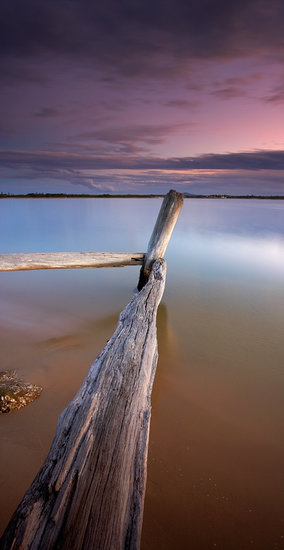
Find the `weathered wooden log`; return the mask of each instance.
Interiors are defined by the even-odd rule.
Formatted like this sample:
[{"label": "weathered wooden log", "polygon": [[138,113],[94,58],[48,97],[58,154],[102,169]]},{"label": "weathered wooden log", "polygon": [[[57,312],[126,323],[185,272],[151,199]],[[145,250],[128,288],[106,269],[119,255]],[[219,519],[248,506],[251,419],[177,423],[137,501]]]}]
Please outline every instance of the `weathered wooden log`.
[{"label": "weathered wooden log", "polygon": [[0,254],[0,271],[36,270],[43,269],[85,268],[88,267],[92,268],[107,267],[121,267],[131,265],[138,265],[143,263],[144,253],[124,253],[102,252],[60,252],[58,253],[36,253],[14,254]]},{"label": "weathered wooden log", "polygon": [[164,290],[166,267],[164,260],[159,260],[154,263],[149,281],[140,292],[136,294],[121,314],[115,333],[92,365],[81,388],[73,400],[59,418],[56,434],[49,453],[42,467],[15,513],[2,538],[2,549],[43,550],[122,550],[139,548],[146,478],[146,469],[150,411],[150,397],[157,360],[156,311]]},{"label": "weathered wooden log", "polygon": [[173,230],[174,228],[183,204],[183,195],[171,189],[164,198],[160,210],[158,217],[151,236],[141,270],[137,289],[141,290],[148,280],[152,267],[153,263],[156,259],[163,258]]}]

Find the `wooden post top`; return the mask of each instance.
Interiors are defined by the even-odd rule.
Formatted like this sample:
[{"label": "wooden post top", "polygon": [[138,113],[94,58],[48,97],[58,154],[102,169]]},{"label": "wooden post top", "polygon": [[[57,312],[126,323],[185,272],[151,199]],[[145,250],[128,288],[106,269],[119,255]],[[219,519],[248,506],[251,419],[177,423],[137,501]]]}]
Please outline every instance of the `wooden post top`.
[{"label": "wooden post top", "polygon": [[140,276],[137,289],[141,290],[147,281],[154,261],[158,259],[163,258],[181,209],[183,204],[183,195],[175,190],[170,190],[164,198],[149,242],[148,247],[140,273]]}]

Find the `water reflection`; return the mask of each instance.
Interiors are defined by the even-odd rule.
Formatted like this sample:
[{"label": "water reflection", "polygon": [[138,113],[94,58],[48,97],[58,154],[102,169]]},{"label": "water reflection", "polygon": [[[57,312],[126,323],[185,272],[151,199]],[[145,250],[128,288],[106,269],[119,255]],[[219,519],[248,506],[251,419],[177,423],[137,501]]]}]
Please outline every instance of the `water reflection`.
[{"label": "water reflection", "polygon": [[[284,272],[284,238],[267,238],[248,237],[235,235],[228,235],[214,232],[209,234],[202,232],[191,232],[190,236],[183,234],[176,246],[174,252],[179,265],[185,264],[190,272],[190,264],[198,265],[204,269],[203,277],[213,276],[214,277],[223,276],[224,272],[228,275],[242,277],[246,279],[254,278],[261,278],[269,276],[272,271],[274,276],[283,278]],[[205,267],[210,265],[210,271]]]}]

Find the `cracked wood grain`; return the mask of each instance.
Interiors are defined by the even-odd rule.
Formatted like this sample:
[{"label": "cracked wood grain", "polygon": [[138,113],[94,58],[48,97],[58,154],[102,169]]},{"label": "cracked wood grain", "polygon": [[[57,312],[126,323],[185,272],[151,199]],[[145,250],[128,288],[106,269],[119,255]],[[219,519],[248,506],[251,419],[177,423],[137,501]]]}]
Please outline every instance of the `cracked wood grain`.
[{"label": "cracked wood grain", "polygon": [[45,269],[55,269],[80,268],[121,267],[131,265],[141,265],[144,257],[144,253],[124,253],[102,252],[60,252],[56,253],[36,253],[14,254],[0,254],[0,271],[40,270]]},{"label": "cracked wood grain", "polygon": [[15,513],[2,538],[2,549],[59,550],[138,550],[140,542],[145,487],[150,414],[150,400],[157,359],[156,312],[164,290],[166,271],[164,259],[154,262],[148,283],[133,298],[120,315],[117,327],[112,337],[92,365],[78,393],[59,418],[57,429],[49,454],[39,472]]}]

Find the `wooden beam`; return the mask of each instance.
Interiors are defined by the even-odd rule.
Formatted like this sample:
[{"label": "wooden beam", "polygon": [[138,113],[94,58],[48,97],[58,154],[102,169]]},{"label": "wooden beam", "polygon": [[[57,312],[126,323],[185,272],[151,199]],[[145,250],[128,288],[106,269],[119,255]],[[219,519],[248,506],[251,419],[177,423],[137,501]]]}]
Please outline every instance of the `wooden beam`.
[{"label": "wooden beam", "polygon": [[0,271],[38,270],[43,269],[56,269],[79,268],[121,267],[131,265],[138,265],[143,263],[144,253],[137,253],[87,252],[60,252],[58,253],[41,253],[19,254],[0,254]]},{"label": "wooden beam", "polygon": [[163,258],[169,241],[183,204],[183,195],[174,190],[170,190],[163,200],[156,223],[151,236],[146,254],[144,258],[143,265],[140,272],[140,276],[137,289],[141,290],[148,280],[152,267],[153,263],[156,259]]},{"label": "wooden beam", "polygon": [[90,368],[81,388],[73,400],[59,418],[56,434],[49,453],[41,469],[16,511],[1,540],[1,549],[53,550],[57,548],[64,550],[94,550],[135,550],[139,548],[144,501],[150,413],[150,398],[157,360],[156,313],[165,286],[166,266],[164,260],[158,260],[153,265],[149,281],[140,292],[136,294],[121,314],[115,333]]}]

